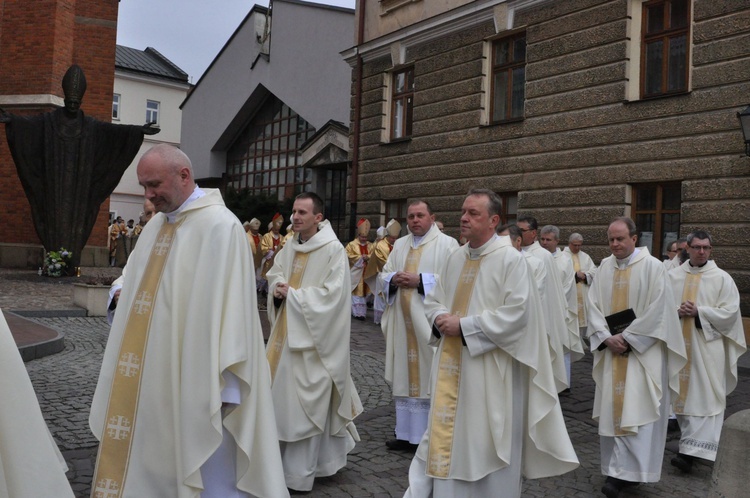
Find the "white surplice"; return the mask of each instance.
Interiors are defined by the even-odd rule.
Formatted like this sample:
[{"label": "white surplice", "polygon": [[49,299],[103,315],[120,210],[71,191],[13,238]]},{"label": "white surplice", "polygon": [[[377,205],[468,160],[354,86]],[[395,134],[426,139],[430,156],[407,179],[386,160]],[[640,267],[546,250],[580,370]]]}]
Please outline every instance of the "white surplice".
[{"label": "white surplice", "polygon": [[[322,221],[315,235],[300,245],[298,234],[276,256],[273,267],[267,273],[269,288],[268,313],[273,331],[281,309],[274,305],[273,293],[278,284],[289,282],[297,252],[309,254],[299,289],[290,289],[285,300],[287,327],[287,340],[284,344],[272,388],[287,487],[302,491],[312,489],[314,478],[333,474],[346,464],[346,457],[359,439],[353,420],[363,409],[351,377],[350,366],[350,316],[351,294],[349,266],[346,253],[327,221]],[[267,344],[273,344],[273,334]]]},{"label": "white surplice", "polygon": [[3,401],[0,405],[0,498],[73,497],[73,492],[65,476],[67,466],[54,441],[45,422],[29,377],[2,311],[0,311],[0,397]]},{"label": "white surplice", "polygon": [[403,271],[411,248],[421,248],[421,254],[417,271],[421,276],[425,294],[429,293],[437,279],[437,273],[448,257],[459,246],[455,239],[443,234],[434,223],[425,235],[417,238],[411,233],[396,240],[386,263],[378,277],[378,284],[383,290],[387,304],[381,324],[386,343],[385,364],[385,379],[391,385],[393,395],[396,399],[396,438],[416,444],[420,442],[427,425],[427,418],[429,410],[429,379],[435,348],[430,344],[431,328],[424,314],[424,297],[415,289],[411,296],[409,318],[413,325],[418,347],[419,371],[419,396],[409,397],[408,352],[404,311],[398,289],[395,293],[389,293],[390,281],[397,271]]},{"label": "white surplice", "polygon": [[[166,496],[183,498],[200,496],[204,487],[203,468],[228,439],[236,464],[234,475],[235,489],[253,496],[275,497],[288,495],[284,481],[270,389],[270,379],[257,307],[250,250],[244,230],[237,219],[225,206],[218,190],[206,189],[203,197],[194,195],[175,213],[155,215],[145,227],[129,260],[118,305],[104,357],[90,416],[91,429],[100,442],[104,435],[109,397],[119,395],[111,390],[112,380],[119,367],[119,348],[144,270],[161,228],[167,222],[179,223],[153,305],[146,356],[140,363],[143,373],[132,440],[132,452],[122,497]],[[236,403],[222,414],[223,391],[227,383],[231,378]]]},{"label": "white surplice", "polygon": [[[522,253],[528,258],[534,258],[542,263],[544,271],[536,269],[535,276],[540,294],[542,305],[540,312],[544,314],[543,323],[548,336],[548,340],[551,351],[551,360],[553,364],[553,370],[558,392],[570,387],[565,356],[570,351],[570,335],[567,328],[567,304],[558,267],[551,253],[536,241],[532,244],[523,248]],[[543,277],[543,281],[538,280]]]},{"label": "white surplice", "polygon": [[[569,438],[562,415],[552,372],[546,335],[538,319],[540,303],[525,258],[511,245],[508,237],[494,237],[481,248],[471,249],[468,244],[454,251],[441,271],[435,290],[425,298],[425,309],[430,325],[440,314],[449,314],[465,260],[482,257],[466,315],[460,321],[466,344],[461,350],[459,398],[453,425],[453,438],[448,479],[435,478],[425,474],[425,465],[431,442],[428,428],[415,456],[410,471],[410,486],[405,497],[494,496],[501,490],[508,491],[502,496],[519,496],[521,476],[536,478],[562,474],[578,467],[578,461]],[[437,394],[437,365],[444,343],[433,335],[432,340],[439,344],[431,376],[433,404]]]},{"label": "white surplice", "polygon": [[692,267],[689,261],[669,272],[675,307],[679,307],[687,275],[701,274],[696,301],[701,328],[697,330],[694,318],[684,318],[693,326],[689,348],[691,360],[689,387],[683,410],[673,405],[681,428],[680,453],[715,461],[726,405],[726,398],[735,388],[738,380],[737,365],[738,358],[746,351],[745,339],[740,310],[739,292],[731,276],[711,261],[700,267]]},{"label": "white surplice", "polygon": [[558,249],[552,254],[561,276],[561,282],[566,304],[566,315],[565,320],[568,333],[568,342],[569,348],[566,352],[566,368],[569,384],[570,382],[570,362],[579,360],[584,356],[583,345],[581,340],[578,322],[578,299],[573,261],[569,254]]},{"label": "white surplice", "polygon": [[[604,259],[598,269],[588,295],[588,331],[594,357],[593,376],[596,383],[593,418],[598,421],[601,447],[601,471],[605,475],[635,482],[656,482],[660,479],[670,398],[679,391],[679,372],[686,360],[685,350],[672,300],[671,292],[663,265],[649,254],[646,248],[640,247],[629,258],[620,262],[613,256]],[[621,333],[632,349],[629,354],[621,424],[622,429],[636,433],[626,436],[616,436],[613,412],[612,354],[608,348],[598,352],[598,345],[611,336],[605,317],[611,314],[612,291],[615,269],[632,267],[629,285],[629,307],[633,309],[636,319]]]}]

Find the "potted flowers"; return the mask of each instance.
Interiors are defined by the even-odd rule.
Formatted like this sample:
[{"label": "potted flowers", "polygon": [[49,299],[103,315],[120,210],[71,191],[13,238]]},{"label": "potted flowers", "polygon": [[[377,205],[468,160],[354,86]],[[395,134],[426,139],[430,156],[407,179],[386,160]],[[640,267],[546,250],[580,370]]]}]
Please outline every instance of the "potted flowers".
[{"label": "potted flowers", "polygon": [[51,277],[60,277],[68,274],[68,271],[73,253],[68,251],[64,248],[60,248],[60,251],[50,251],[46,253],[44,260],[44,265],[42,269],[42,274]]}]

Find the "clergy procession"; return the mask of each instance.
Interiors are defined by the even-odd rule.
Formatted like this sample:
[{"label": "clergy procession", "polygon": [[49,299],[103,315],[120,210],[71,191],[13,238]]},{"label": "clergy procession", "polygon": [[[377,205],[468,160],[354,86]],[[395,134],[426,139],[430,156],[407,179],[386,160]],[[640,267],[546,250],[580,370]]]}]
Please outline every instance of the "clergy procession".
[{"label": "clergy procession", "polygon": [[[443,232],[428,201],[414,198],[406,207],[405,220],[388,220],[373,244],[369,219],[357,221],[357,237],[344,246],[326,218],[324,200],[309,191],[295,197],[286,238],[280,232],[285,217],[277,212],[263,236],[258,217],[242,224],[226,207],[219,191],[197,186],[189,157],[173,146],[156,145],[140,158],[136,173],[153,217],[144,221],[121,276],[112,287],[109,333],[87,422],[99,445],[90,485],[91,497],[276,497],[311,493],[367,456],[363,447],[379,446],[399,460],[403,487],[383,493],[417,498],[520,497],[532,481],[578,474],[580,465],[599,467],[591,482],[597,496],[651,496],[663,476],[666,444],[672,436],[679,448],[669,462],[681,480],[717,459],[728,397],[739,384],[738,361],[746,349],[736,283],[711,258],[713,238],[706,230],[695,230],[685,238],[685,251],[662,263],[639,244],[636,225],[629,217],[614,218],[605,231],[609,255],[597,265],[583,249],[584,237],[572,232],[561,249],[561,230],[527,215],[501,226],[502,201],[491,189],[471,189],[462,202],[459,228],[464,244]],[[0,314],[0,389],[8,400],[0,409],[0,497],[19,498],[75,496],[65,476],[67,466],[45,422],[34,390]],[[365,408],[373,385],[357,373],[363,357],[352,346],[368,335],[353,337],[364,326],[382,331],[383,359],[378,374],[387,385],[388,437],[373,442],[371,430],[361,431],[378,410]],[[597,452],[580,451],[571,430],[573,395],[593,401],[585,431],[598,437]],[[678,434],[669,436],[668,417],[676,417]],[[357,325],[370,314],[375,323]]]}]

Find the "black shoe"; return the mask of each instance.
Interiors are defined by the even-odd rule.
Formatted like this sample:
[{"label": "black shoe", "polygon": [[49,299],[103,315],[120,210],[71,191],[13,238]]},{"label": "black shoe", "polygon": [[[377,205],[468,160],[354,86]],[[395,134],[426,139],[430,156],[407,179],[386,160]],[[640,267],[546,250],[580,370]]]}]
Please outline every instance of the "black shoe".
[{"label": "black shoe", "polygon": [[693,463],[693,457],[691,456],[678,453],[675,457],[671,459],[671,465],[677,468],[684,473],[690,473],[692,469]]},{"label": "black shoe", "polygon": [[365,321],[366,317],[355,316],[354,318],[357,320],[361,321]]},{"label": "black shoe", "polygon": [[677,419],[669,419],[668,424],[668,431],[669,433],[678,432],[680,431],[680,428]]},{"label": "black shoe", "polygon": [[386,446],[389,450],[398,451],[415,451],[418,445],[410,443],[409,441],[396,439],[386,441]]},{"label": "black shoe", "polygon": [[604,485],[601,489],[601,492],[608,498],[617,498],[619,495],[619,493],[623,488],[636,486],[640,483],[636,482],[628,481],[608,476]]},{"label": "black shoe", "polygon": [[601,492],[608,498],[617,498],[619,495],[620,488],[613,483],[608,480],[601,489]]}]

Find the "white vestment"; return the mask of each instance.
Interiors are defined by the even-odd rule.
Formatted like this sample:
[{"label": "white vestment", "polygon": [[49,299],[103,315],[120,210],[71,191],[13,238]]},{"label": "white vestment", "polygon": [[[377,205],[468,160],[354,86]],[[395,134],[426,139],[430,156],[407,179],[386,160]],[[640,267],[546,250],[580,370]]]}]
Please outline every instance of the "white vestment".
[{"label": "white vestment", "polygon": [[728,273],[718,268],[714,261],[709,261],[701,267],[692,267],[688,261],[669,272],[675,307],[680,306],[687,275],[700,275],[696,302],[701,329],[697,329],[694,317],[682,318],[682,322],[687,321],[691,328],[691,340],[688,346],[690,357],[688,389],[683,407],[673,399],[674,410],[681,428],[680,453],[715,461],[727,398],[737,385],[737,360],[746,350],[745,338],[740,311],[739,293],[735,283]]},{"label": "white vestment", "polygon": [[269,288],[268,313],[273,332],[268,342],[269,349],[274,344],[275,336],[282,332],[276,325],[283,309],[274,305],[273,292],[280,283],[288,283],[295,266],[295,258],[298,254],[308,254],[301,283],[297,289],[290,288],[282,305],[286,308],[286,337],[272,386],[272,392],[287,487],[303,491],[312,489],[314,478],[332,475],[345,465],[347,456],[359,439],[353,420],[363,409],[350,373],[350,316],[351,294],[349,264],[344,249],[327,221],[322,221],[315,235],[300,245],[297,235],[277,255],[273,266],[267,273]]},{"label": "white vestment", "polygon": [[73,493],[65,475],[67,466],[54,441],[45,422],[29,377],[2,311],[0,311],[0,399],[4,400],[0,404],[0,498],[73,497]]},{"label": "white vestment", "polygon": [[[228,436],[234,449],[236,490],[256,496],[278,497],[288,495],[284,481],[270,389],[269,369],[265,356],[252,272],[252,261],[244,230],[235,216],[225,207],[219,191],[206,189],[204,197],[188,199],[176,214],[157,214],[147,223],[129,260],[118,305],[105,353],[90,416],[90,427],[99,441],[115,432],[107,419],[109,398],[119,396],[111,390],[113,379],[135,369],[142,372],[134,429],[129,435],[133,440],[122,497],[165,496],[183,498],[199,496],[206,485],[202,476],[204,468]],[[130,316],[142,312],[146,308],[152,309],[145,357],[125,363],[119,354]],[[156,297],[137,295],[149,258],[162,250],[163,241],[156,239],[167,222],[178,224],[158,286]],[[230,380],[234,385],[232,406],[222,411],[223,391]]]},{"label": "white vestment", "polygon": [[502,496],[519,496],[521,476],[538,478],[561,474],[577,468],[578,462],[564,423],[552,373],[548,345],[538,317],[540,304],[524,257],[511,245],[508,237],[493,237],[487,244],[472,250],[468,244],[454,251],[441,271],[435,290],[425,298],[425,312],[431,325],[439,315],[450,312],[466,260],[482,257],[465,316],[459,320],[466,345],[460,348],[459,391],[455,415],[447,419],[451,425],[450,465],[445,479],[424,473],[427,464],[440,466],[444,458],[428,461],[431,444],[438,449],[445,441],[431,440],[431,429],[445,407],[436,407],[440,358],[446,341],[432,337],[439,345],[433,364],[431,379],[432,410],[435,414],[414,458],[410,471],[410,487],[405,496],[496,496],[503,490]]},{"label": "white vestment", "polygon": [[[429,379],[435,348],[430,344],[431,328],[424,314],[424,298],[415,288],[411,293],[408,316],[405,312],[401,298],[402,288],[390,294],[390,282],[396,272],[405,270],[412,247],[420,252],[419,264],[415,272],[420,273],[425,294],[429,293],[436,280],[436,275],[449,256],[459,246],[455,239],[443,234],[434,223],[424,236],[417,239],[411,233],[396,240],[386,263],[378,277],[378,284],[383,290],[387,304],[381,326],[386,340],[385,367],[385,379],[391,386],[397,409],[396,438],[416,444],[420,442],[427,425],[427,419],[429,408]],[[409,375],[409,367],[406,320],[411,321],[418,348],[418,373],[419,377],[418,394],[410,396]]]},{"label": "white vestment", "polygon": [[566,322],[567,310],[566,300],[558,268],[551,253],[536,242],[522,249],[523,255],[527,258],[534,258],[543,264],[543,273],[539,268],[535,269],[535,277],[540,294],[542,306],[539,312],[543,314],[543,324],[547,333],[554,376],[558,393],[570,387],[565,360],[565,355],[570,349],[570,335],[568,331]]},{"label": "white vestment", "polygon": [[621,333],[632,349],[627,356],[627,375],[625,383],[621,424],[622,429],[634,433],[626,436],[615,436],[612,352],[607,348],[598,352],[598,346],[611,336],[605,317],[611,314],[614,275],[619,264],[614,255],[604,259],[600,265],[588,295],[588,331],[594,358],[593,375],[596,385],[593,418],[599,422],[602,474],[634,482],[656,482],[660,478],[669,409],[670,391],[673,396],[679,391],[678,373],[686,361],[684,344],[681,338],[677,316],[672,305],[672,298],[663,265],[649,254],[647,248],[640,247],[629,258],[619,263],[622,269],[631,268],[628,292],[628,304],[637,318]]},{"label": "white vestment", "polygon": [[553,255],[560,273],[566,304],[566,316],[565,320],[568,333],[568,338],[569,350],[565,352],[566,360],[566,367],[568,381],[570,385],[570,362],[579,360],[584,356],[583,345],[580,335],[578,323],[578,300],[573,261],[569,254],[562,251],[558,248]]},{"label": "white vestment", "polygon": [[586,277],[585,281],[578,282],[576,286],[578,297],[578,323],[581,338],[585,337],[587,322],[587,294],[596,272],[596,266],[591,258],[587,253],[580,251],[574,255],[568,246],[563,250],[570,255],[574,264],[574,270],[577,264],[579,271],[584,273]]}]

